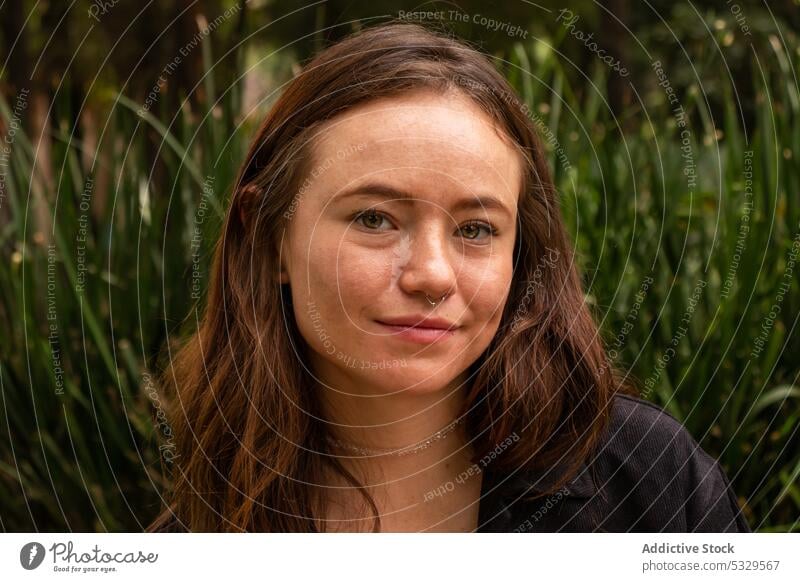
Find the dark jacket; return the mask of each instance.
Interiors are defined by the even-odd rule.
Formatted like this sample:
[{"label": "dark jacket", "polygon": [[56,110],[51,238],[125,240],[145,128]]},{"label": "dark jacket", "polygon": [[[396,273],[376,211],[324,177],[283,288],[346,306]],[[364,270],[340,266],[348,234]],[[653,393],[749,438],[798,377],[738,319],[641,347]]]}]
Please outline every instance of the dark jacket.
[{"label": "dark jacket", "polygon": [[588,463],[584,463],[576,477],[555,493],[534,500],[529,497],[542,493],[557,475],[558,468],[542,473],[519,471],[511,475],[493,473],[490,464],[484,471],[479,514],[479,532],[750,532],[749,527],[740,510],[728,480],[718,463],[704,452],[679,422],[651,402],[619,394],[614,400],[609,428],[597,452]]}]

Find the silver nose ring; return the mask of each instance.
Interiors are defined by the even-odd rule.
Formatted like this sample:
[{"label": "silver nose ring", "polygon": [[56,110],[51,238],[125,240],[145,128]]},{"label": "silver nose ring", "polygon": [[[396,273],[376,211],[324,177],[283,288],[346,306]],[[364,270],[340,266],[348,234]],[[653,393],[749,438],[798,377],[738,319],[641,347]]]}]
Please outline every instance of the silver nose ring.
[{"label": "silver nose ring", "polygon": [[442,296],[439,300],[440,301],[432,301],[430,297],[426,294],[426,298],[431,305],[434,306],[438,303],[442,302],[446,296],[446,294]]}]

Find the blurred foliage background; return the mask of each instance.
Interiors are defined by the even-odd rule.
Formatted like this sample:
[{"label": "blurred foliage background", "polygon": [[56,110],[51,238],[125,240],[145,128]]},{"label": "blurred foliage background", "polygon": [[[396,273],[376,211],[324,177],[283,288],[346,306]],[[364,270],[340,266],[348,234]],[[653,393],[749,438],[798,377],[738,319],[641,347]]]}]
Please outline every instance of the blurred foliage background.
[{"label": "blurred foliage background", "polygon": [[[585,279],[587,298],[595,309],[612,357],[649,398],[675,415],[726,469],[752,528],[764,531],[797,531],[800,514],[799,260],[800,240],[800,87],[798,83],[800,9],[796,0],[757,2],[522,2],[408,2],[323,0],[305,5],[285,0],[140,2],[121,0],[60,2],[11,0],[0,4],[0,376],[0,530],[5,531],[138,531],[157,514],[170,469],[170,431],[153,378],[169,361],[171,342],[194,329],[204,293],[192,287],[205,278],[229,191],[249,138],[284,85],[316,50],[358,28],[400,16],[400,11],[441,11],[436,23],[490,54],[527,103],[546,143]],[[601,48],[626,67],[624,76],[598,58]]]}]

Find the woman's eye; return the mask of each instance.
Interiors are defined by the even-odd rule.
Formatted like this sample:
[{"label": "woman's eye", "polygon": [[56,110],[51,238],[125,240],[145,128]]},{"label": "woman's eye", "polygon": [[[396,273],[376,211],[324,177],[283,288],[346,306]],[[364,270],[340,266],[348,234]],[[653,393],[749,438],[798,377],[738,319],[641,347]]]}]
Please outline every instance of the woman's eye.
[{"label": "woman's eye", "polygon": [[384,215],[373,210],[359,211],[353,220],[357,222],[360,221],[363,226],[371,230],[379,230],[382,223],[385,219]]},{"label": "woman's eye", "polygon": [[472,222],[474,223],[469,223],[461,227],[461,230],[464,234],[465,238],[472,240],[477,240],[482,229],[486,232],[489,237],[498,233],[491,225],[479,222]]}]

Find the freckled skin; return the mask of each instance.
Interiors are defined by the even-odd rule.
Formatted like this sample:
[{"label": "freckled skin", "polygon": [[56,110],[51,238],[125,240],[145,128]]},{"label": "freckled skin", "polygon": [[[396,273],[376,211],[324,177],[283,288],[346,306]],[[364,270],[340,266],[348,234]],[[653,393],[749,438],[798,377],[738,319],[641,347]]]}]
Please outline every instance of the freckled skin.
[{"label": "freckled skin", "polygon": [[[311,368],[318,379],[342,391],[378,395],[401,390],[427,392],[440,390],[465,377],[466,370],[485,350],[496,333],[511,284],[518,198],[523,168],[519,153],[500,134],[490,117],[468,98],[459,93],[440,95],[424,91],[365,103],[328,122],[315,148],[315,162],[319,168],[332,159],[302,194],[283,241],[281,282],[290,284],[296,321],[303,337],[311,348]],[[393,332],[374,320],[413,314],[435,315],[460,324],[453,337],[433,344],[415,344],[392,336]],[[335,200],[336,195],[359,184],[377,181],[411,193],[418,200],[411,205],[375,197]],[[488,194],[501,200],[510,214],[487,208],[451,210],[457,200]],[[380,215],[353,221],[353,214],[371,208]],[[494,236],[484,227],[465,226],[472,222],[489,223],[500,231]],[[424,295],[437,299],[449,291],[447,299],[433,308]],[[362,362],[386,363],[382,369],[362,369]]]}]

